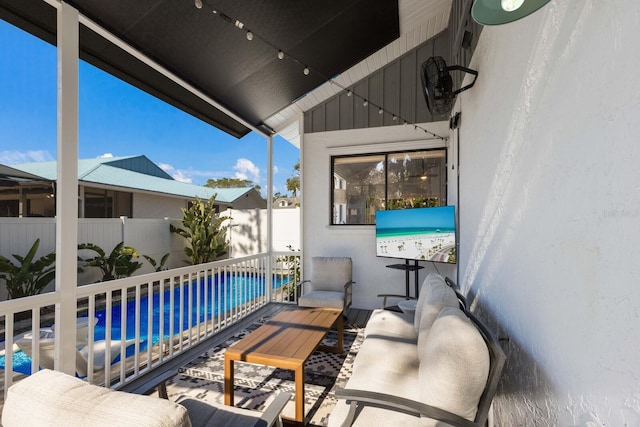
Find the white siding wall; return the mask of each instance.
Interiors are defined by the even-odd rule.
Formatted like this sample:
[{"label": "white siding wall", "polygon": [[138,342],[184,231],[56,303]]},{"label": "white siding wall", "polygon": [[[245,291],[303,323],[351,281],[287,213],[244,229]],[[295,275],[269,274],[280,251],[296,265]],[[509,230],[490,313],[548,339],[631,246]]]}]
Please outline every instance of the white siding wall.
[{"label": "white siding wall", "polygon": [[640,54],[640,4],[635,0],[611,2],[555,0],[536,13],[516,23],[483,29],[471,66],[480,72],[475,87],[458,98],[463,117],[460,133],[460,285],[474,296],[474,305],[484,317],[493,319],[510,340],[506,347],[509,361],[495,408],[500,425],[607,426],[640,426],[640,299],[638,249],[640,238],[640,142]]},{"label": "white siding wall", "polygon": [[133,218],[150,218],[154,219],[173,218],[182,218],[182,213],[181,208],[187,207],[187,200],[185,199],[167,197],[142,193],[133,193]]},{"label": "white siding wall", "polygon": [[[405,275],[403,271],[386,268],[388,264],[403,263],[402,259],[376,258],[375,227],[371,225],[351,226],[329,226],[331,212],[330,199],[330,156],[356,154],[385,151],[419,149],[443,147],[445,143],[439,140],[426,140],[423,132],[416,132],[411,126],[395,126],[380,128],[304,134],[302,146],[302,182],[303,238],[304,268],[309,267],[311,256],[350,256],[353,261],[353,279],[356,283],[353,288],[353,306],[359,308],[378,308],[382,302],[376,295],[380,293],[394,293],[405,294]],[[434,123],[422,125],[438,134],[448,137],[448,124]],[[444,264],[438,264],[438,268],[442,274],[455,278],[455,267]],[[431,263],[420,263],[427,267],[420,271],[420,280],[429,272],[434,270]],[[455,185],[450,183],[449,192],[455,194]],[[412,272],[410,289],[413,295],[414,281]],[[454,183],[453,177],[448,182]],[[448,202],[453,203],[451,196]],[[450,161],[455,156],[449,156]]]}]

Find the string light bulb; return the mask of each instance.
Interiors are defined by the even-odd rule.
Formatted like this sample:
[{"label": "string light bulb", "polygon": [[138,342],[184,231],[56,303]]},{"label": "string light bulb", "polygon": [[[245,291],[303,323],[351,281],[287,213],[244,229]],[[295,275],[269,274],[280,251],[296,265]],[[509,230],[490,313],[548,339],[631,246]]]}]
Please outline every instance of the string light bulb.
[{"label": "string light bulb", "polygon": [[[255,35],[253,32],[246,28],[244,23],[227,15],[222,11],[213,8],[212,13],[232,25],[241,30],[245,31],[246,38],[250,41],[254,39]],[[347,97],[355,97],[362,101],[363,107],[368,107],[369,103],[368,100],[348,89],[332,79],[324,77],[320,72],[318,77],[324,79],[346,91]],[[401,116],[387,112],[392,115],[392,120],[396,122],[401,119],[403,125],[413,125],[415,132],[419,129],[434,137],[442,140],[446,139],[429,131],[415,123],[409,122]],[[261,37],[259,39],[277,51],[277,58],[280,60],[284,59],[285,53],[278,47]],[[521,2],[526,0],[500,0],[508,7],[515,7]],[[307,77],[310,73],[310,68],[294,57],[289,58],[299,64],[304,66],[303,73]],[[385,112],[384,107],[372,104],[372,108],[378,108],[378,114],[382,116]],[[202,0],[194,0],[194,4],[197,9],[202,9],[204,5]],[[537,1],[547,2],[551,0],[538,0]]]}]

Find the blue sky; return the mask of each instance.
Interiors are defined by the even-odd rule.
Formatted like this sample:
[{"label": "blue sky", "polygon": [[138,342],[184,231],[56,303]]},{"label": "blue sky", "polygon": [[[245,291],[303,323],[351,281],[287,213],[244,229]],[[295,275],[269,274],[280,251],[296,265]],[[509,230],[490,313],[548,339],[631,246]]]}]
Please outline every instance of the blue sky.
[{"label": "blue sky", "polygon": [[[202,186],[208,178],[234,177],[252,180],[266,190],[267,142],[264,137],[253,132],[241,139],[233,137],[81,61],[79,70],[80,80],[80,96],[79,157],[122,156],[143,154],[160,166],[176,179]],[[36,161],[49,161],[56,159],[56,48],[0,19],[0,163],[8,165]],[[299,159],[299,150],[281,137],[275,137],[274,142],[274,192],[286,193],[286,179],[293,175],[293,167]]]}]

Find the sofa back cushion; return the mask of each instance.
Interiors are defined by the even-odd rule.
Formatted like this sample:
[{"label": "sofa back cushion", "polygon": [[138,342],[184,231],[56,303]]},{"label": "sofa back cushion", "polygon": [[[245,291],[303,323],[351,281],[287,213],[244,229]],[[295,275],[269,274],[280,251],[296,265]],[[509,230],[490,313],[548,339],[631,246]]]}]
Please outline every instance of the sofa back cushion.
[{"label": "sofa back cushion", "polygon": [[424,403],[449,411],[469,420],[474,420],[480,399],[487,384],[490,364],[490,356],[484,339],[475,326],[459,308],[444,307],[433,324],[420,355],[419,380],[420,386],[420,400]]},{"label": "sofa back cushion", "polygon": [[419,335],[422,331],[430,328],[443,307],[458,307],[458,300],[454,290],[447,285],[443,277],[435,273],[431,273],[424,279],[416,307],[414,322],[414,327]]},{"label": "sofa back cushion", "polygon": [[352,280],[352,260],[348,257],[312,257],[312,264],[311,290],[335,291],[344,292],[344,287],[346,283]]}]

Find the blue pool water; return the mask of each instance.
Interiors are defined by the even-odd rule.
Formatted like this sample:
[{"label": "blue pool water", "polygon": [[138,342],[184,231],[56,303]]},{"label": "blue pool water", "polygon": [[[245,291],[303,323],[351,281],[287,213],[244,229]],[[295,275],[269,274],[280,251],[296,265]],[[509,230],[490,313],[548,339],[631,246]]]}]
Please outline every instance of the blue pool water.
[{"label": "blue pool water", "polygon": [[[171,315],[170,311],[171,289],[163,293],[163,305],[160,307],[160,293],[154,294],[151,300],[151,346],[160,341],[160,327],[162,318],[163,335],[165,339],[201,322],[211,319],[220,313],[250,301],[265,294],[265,277],[248,277],[229,274],[225,276],[216,276],[213,282],[210,277],[205,281],[195,282],[188,286],[178,286],[172,291],[175,308],[173,319],[173,331],[171,331]],[[149,298],[145,296],[140,299],[140,313],[139,320],[136,319],[136,301],[129,301],[126,305],[126,339],[135,339],[136,324],[140,329],[140,351],[147,350],[149,343]],[[119,304],[111,308],[111,339],[121,339],[123,305]],[[27,374],[31,374],[31,360],[27,354],[18,350],[13,356],[13,371]],[[105,340],[107,315],[106,310],[94,313],[98,320],[94,330],[94,341]],[[0,355],[0,369],[5,367],[5,357]],[[134,349],[131,345],[127,350],[127,356],[134,354]],[[275,287],[281,286],[280,278],[275,278]],[[182,304],[183,318],[181,323],[179,308]],[[188,309],[191,302],[191,310]]]}]

